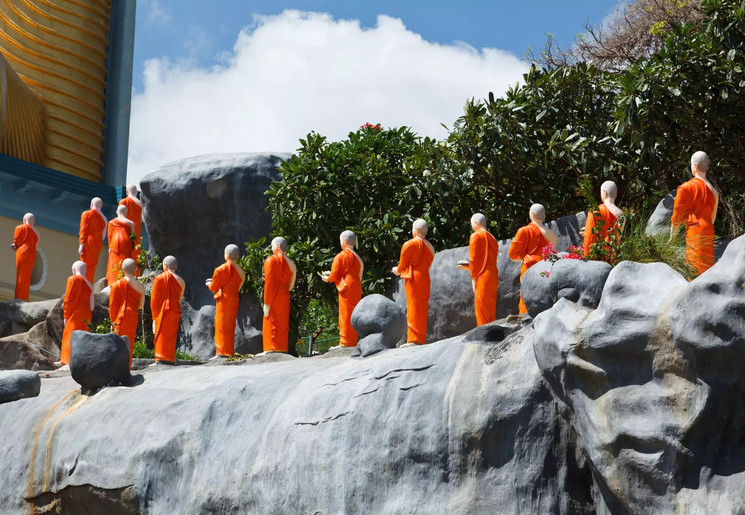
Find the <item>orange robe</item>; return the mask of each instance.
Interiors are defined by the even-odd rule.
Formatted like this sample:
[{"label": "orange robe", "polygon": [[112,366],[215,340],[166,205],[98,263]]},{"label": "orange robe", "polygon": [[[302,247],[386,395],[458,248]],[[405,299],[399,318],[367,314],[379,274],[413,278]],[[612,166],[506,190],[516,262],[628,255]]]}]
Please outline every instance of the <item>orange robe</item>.
[{"label": "orange robe", "polygon": [[91,289],[82,276],[76,275],[68,277],[63,304],[63,318],[67,321],[65,325],[62,339],[61,358],[61,362],[65,365],[69,363],[70,357],[70,339],[72,332],[76,330],[89,331],[89,324],[92,320],[92,312],[90,304]]},{"label": "orange robe", "polygon": [[[508,253],[510,258],[515,261],[522,260],[520,280],[528,269],[543,259],[542,254],[542,249],[549,245],[549,241],[545,238],[537,225],[532,222],[518,230],[513,240]],[[528,313],[521,293],[519,308],[519,314]]]},{"label": "orange robe", "polygon": [[357,345],[358,335],[351,324],[351,316],[354,309],[361,299],[362,289],[360,274],[361,270],[361,262],[351,249],[345,249],[336,255],[332,263],[331,273],[326,281],[335,283],[338,292],[339,314],[339,326],[340,346],[353,347]]},{"label": "orange robe", "polygon": [[15,298],[28,301],[30,289],[32,273],[35,261],[39,237],[35,230],[29,225],[24,223],[15,228],[13,242],[16,247],[16,275]]},{"label": "orange robe", "polygon": [[151,313],[156,326],[154,343],[156,361],[162,361],[175,362],[175,352],[181,315],[180,298],[182,287],[172,272],[165,271],[153,279],[151,294]]},{"label": "orange robe", "polygon": [[112,285],[117,280],[123,260],[131,257],[133,253],[134,243],[130,237],[131,231],[131,227],[126,223],[115,218],[108,223],[108,234],[109,250],[106,277],[108,285]]},{"label": "orange robe", "polygon": [[[584,256],[587,257],[591,249],[591,246],[601,241],[610,242],[612,238],[618,237],[615,233],[617,218],[605,205],[601,204],[596,212],[588,212],[584,233],[584,239],[583,246]],[[601,219],[605,222],[598,229],[598,233],[593,233],[593,229],[596,227],[597,219]]]},{"label": "orange robe", "polygon": [[109,314],[113,328],[113,332],[121,336],[128,336],[130,347],[130,368],[132,363],[132,356],[134,344],[139,318],[139,305],[141,298],[141,293],[132,288],[125,277],[114,282],[110,288],[109,299]]},{"label": "orange robe", "polygon": [[288,348],[290,304],[290,293],[289,286],[292,276],[292,272],[284,256],[279,252],[267,258],[264,264],[264,275],[265,279],[264,290],[264,304],[270,305],[270,312],[268,317],[263,317],[263,350],[287,352]]},{"label": "orange robe", "polygon": [[232,263],[227,262],[215,269],[209,288],[214,294],[216,302],[215,329],[215,339],[216,355],[223,356],[230,356],[234,355],[235,326],[239,307],[239,293],[243,280]]},{"label": "orange robe", "polygon": [[426,343],[426,339],[430,285],[429,269],[434,259],[434,253],[421,238],[414,237],[403,244],[398,265],[399,276],[404,279],[407,302],[407,342],[422,344]]},{"label": "orange robe", "polygon": [[127,207],[127,213],[126,217],[134,223],[136,238],[134,242],[134,246],[131,258],[137,262],[139,256],[139,252],[135,247],[141,243],[141,228],[142,206],[130,197],[126,197],[119,202],[119,205],[123,205]]},{"label": "orange robe", "polygon": [[103,245],[103,232],[106,228],[106,222],[95,209],[91,209],[82,213],[81,217],[79,237],[79,243],[84,246],[81,259],[86,265],[86,277],[90,283],[94,283],[96,268]]},{"label": "orange robe", "polygon": [[497,241],[489,232],[483,229],[479,229],[470,235],[469,248],[469,266],[471,279],[476,279],[475,300],[475,310],[477,327],[496,320],[497,295],[499,280],[497,266],[497,260],[499,249]]},{"label": "orange robe", "polygon": [[714,264],[714,240],[715,236],[713,219],[718,205],[718,197],[701,178],[695,177],[677,188],[672,218],[674,225],[684,223],[686,228],[686,261],[701,274]]}]

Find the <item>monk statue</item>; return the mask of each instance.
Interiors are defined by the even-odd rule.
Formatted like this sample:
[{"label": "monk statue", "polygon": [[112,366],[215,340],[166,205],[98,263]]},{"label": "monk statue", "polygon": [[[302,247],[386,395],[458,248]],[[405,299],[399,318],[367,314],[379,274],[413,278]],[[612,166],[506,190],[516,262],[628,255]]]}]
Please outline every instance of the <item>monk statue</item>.
[{"label": "monk statue", "polygon": [[275,237],[271,243],[272,255],[265,260],[264,267],[264,275],[263,336],[263,352],[288,352],[289,321],[290,309],[290,292],[294,286],[296,278],[297,270],[295,263],[286,256],[287,242],[283,237]]},{"label": "monk statue", "polygon": [[126,217],[134,223],[135,234],[134,249],[131,257],[137,262],[139,255],[139,251],[137,247],[141,244],[142,207],[142,204],[138,197],[138,188],[136,184],[131,184],[126,187],[126,192],[127,196],[119,202],[119,205],[124,205],[127,209]]},{"label": "monk statue", "polygon": [[497,260],[499,249],[498,243],[494,236],[486,230],[486,216],[480,213],[472,215],[471,222],[472,232],[469,243],[469,256],[468,267],[471,278],[475,301],[475,311],[477,327],[496,320],[497,295],[499,280],[497,266]]},{"label": "monk statue", "polygon": [[57,366],[69,364],[70,356],[70,340],[72,332],[76,330],[89,332],[89,324],[92,320],[92,313],[94,306],[93,284],[86,278],[86,263],[77,260],[72,266],[72,275],[67,280],[63,304],[63,317],[64,329],[62,338],[61,359]]},{"label": "monk statue", "polygon": [[710,167],[710,159],[704,151],[697,151],[691,158],[691,170],[694,177],[678,187],[675,199],[671,223],[671,241],[675,238],[682,224],[686,226],[686,260],[690,266],[696,270],[697,274],[701,274],[714,264],[714,240],[715,236],[714,227],[718,208],[719,194],[706,177]]},{"label": "monk statue", "polygon": [[[619,237],[616,226],[618,219],[624,212],[616,206],[615,201],[617,194],[617,185],[612,181],[605,181],[601,186],[601,199],[602,203],[595,212],[588,212],[584,232],[583,252],[585,257],[589,256],[593,245],[599,242],[610,242],[614,239]],[[597,227],[596,231],[592,230]]]},{"label": "monk statue", "polygon": [[426,339],[430,285],[429,268],[431,267],[435,253],[434,247],[426,239],[428,228],[426,221],[418,218],[412,225],[412,239],[405,242],[401,249],[399,262],[397,266],[392,268],[392,272],[404,280],[407,304],[407,344],[426,344]]},{"label": "monk statue", "polygon": [[22,224],[17,226],[14,231],[13,242],[10,247],[16,252],[16,275],[15,298],[28,301],[29,299],[32,271],[34,266],[39,238],[39,234],[35,228],[35,216],[31,213],[26,213],[23,218]]},{"label": "monk statue", "polygon": [[[557,235],[544,225],[546,215],[544,206],[540,204],[533,204],[530,209],[529,214],[531,223],[518,229],[509,249],[508,254],[511,260],[522,263],[520,277],[521,280],[527,270],[534,265],[542,260],[542,249],[550,244],[555,247],[557,240]],[[527,313],[527,309],[521,293],[519,305],[519,314]]]},{"label": "monk statue", "polygon": [[336,255],[332,263],[331,270],[323,272],[322,279],[327,282],[334,283],[338,292],[339,318],[339,334],[340,340],[339,345],[343,347],[353,347],[357,345],[358,336],[351,324],[351,316],[354,309],[361,299],[362,291],[362,279],[364,271],[363,261],[355,251],[356,237],[355,233],[349,230],[345,230],[340,235],[341,252]]},{"label": "monk statue", "polygon": [[123,259],[121,267],[124,277],[116,281],[110,286],[109,299],[109,316],[112,323],[112,333],[128,337],[130,348],[130,369],[132,362],[132,357],[137,328],[140,317],[140,310],[144,308],[145,298],[145,287],[134,275],[136,268],[136,263],[132,258]]},{"label": "monk statue", "polygon": [[91,199],[90,210],[83,212],[81,216],[78,253],[81,259],[86,265],[86,278],[90,283],[94,283],[96,268],[103,245],[103,241],[106,236],[107,224],[107,220],[102,211],[102,200],[97,197]]},{"label": "monk statue", "polygon": [[178,265],[175,257],[168,255],[163,261],[163,272],[153,279],[151,294],[151,312],[153,320],[153,325],[155,353],[155,365],[159,362],[175,363],[175,353],[181,314],[180,304],[184,294],[185,286],[184,280],[175,273]]},{"label": "monk statue", "polygon": [[214,297],[216,301],[215,330],[215,355],[227,357],[234,356],[235,329],[239,305],[239,292],[245,280],[245,272],[236,262],[240,256],[239,247],[234,244],[229,244],[224,251],[225,263],[214,269],[212,279],[207,279],[206,284],[210,291],[214,293]]},{"label": "monk statue", "polygon": [[117,217],[111,220],[108,225],[108,234],[109,250],[106,277],[108,285],[112,285],[118,278],[120,271],[122,262],[126,259],[132,257],[134,250],[135,224],[127,218],[127,207],[120,204],[117,208]]}]

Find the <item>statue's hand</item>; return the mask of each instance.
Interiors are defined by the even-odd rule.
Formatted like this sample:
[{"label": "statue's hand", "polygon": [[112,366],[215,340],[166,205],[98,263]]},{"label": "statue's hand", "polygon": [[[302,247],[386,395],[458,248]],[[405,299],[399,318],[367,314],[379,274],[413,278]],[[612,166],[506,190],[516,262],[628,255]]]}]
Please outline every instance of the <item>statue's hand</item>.
[{"label": "statue's hand", "polygon": [[15,244],[13,242],[10,246],[12,250],[15,250],[13,251],[17,250],[17,248]]},{"label": "statue's hand", "polygon": [[392,268],[392,273],[397,276],[401,275],[400,274],[397,266]]},{"label": "statue's hand", "polygon": [[153,333],[156,333],[156,324],[154,320],[152,324],[152,329]]},{"label": "statue's hand", "polygon": [[322,280],[327,281],[331,273],[330,271],[325,271],[321,273],[321,276]]},{"label": "statue's hand", "polygon": [[270,309],[270,305],[263,304],[263,313],[264,317],[268,318],[269,317]]},{"label": "statue's hand", "polygon": [[211,278],[206,280],[205,285],[209,287],[211,284],[212,280]]},{"label": "statue's hand", "polygon": [[78,254],[82,257],[84,248],[83,244],[80,244],[78,250]]}]

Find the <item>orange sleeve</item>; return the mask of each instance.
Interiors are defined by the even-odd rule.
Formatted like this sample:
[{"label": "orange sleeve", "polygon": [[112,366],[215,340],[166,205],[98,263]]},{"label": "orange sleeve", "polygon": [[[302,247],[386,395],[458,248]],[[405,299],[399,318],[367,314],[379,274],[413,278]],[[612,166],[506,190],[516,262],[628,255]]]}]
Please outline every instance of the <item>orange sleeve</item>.
[{"label": "orange sleeve", "polygon": [[157,276],[153,281],[151,293],[151,311],[153,318],[159,318],[162,310],[164,292],[162,286],[162,281]]},{"label": "orange sleeve", "polygon": [[594,242],[594,237],[593,230],[595,227],[595,219],[593,211],[588,211],[584,231],[583,252],[585,257],[587,257],[590,251],[590,247]]},{"label": "orange sleeve", "polygon": [[516,234],[513,240],[509,249],[508,254],[511,260],[518,261],[522,260],[525,256],[527,252],[527,242],[526,232],[524,228],[520,228]]},{"label": "orange sleeve", "polygon": [[16,247],[19,248],[26,243],[27,239],[27,230],[25,225],[20,225],[15,228],[13,242]]},{"label": "orange sleeve", "polygon": [[685,222],[691,211],[692,206],[691,205],[694,196],[687,182],[678,187],[674,203],[673,213],[671,219],[673,224],[678,225]]},{"label": "orange sleeve", "polygon": [[279,264],[274,256],[270,256],[265,262],[264,267],[264,275],[265,279],[264,290],[264,304],[271,305],[279,290],[280,283],[279,270],[277,270]]},{"label": "orange sleeve", "polygon": [[401,249],[399,262],[397,266],[399,273],[402,274],[401,277],[408,278],[403,276],[409,268],[411,264],[412,252],[413,246],[411,243],[411,239],[403,245]]},{"label": "orange sleeve", "polygon": [[345,262],[344,258],[344,254],[343,252],[336,255],[332,263],[330,276],[328,278],[327,282],[331,282],[336,283],[340,281],[346,274],[348,269],[348,263]]},{"label": "orange sleeve", "polygon": [[214,293],[223,288],[227,282],[229,275],[227,268],[223,266],[215,268],[213,275],[212,280],[208,288]]},{"label": "orange sleeve", "polygon": [[470,276],[474,278],[478,277],[483,271],[487,257],[487,242],[485,237],[477,232],[475,232],[470,236],[469,247],[469,262]]},{"label": "orange sleeve", "polygon": [[88,235],[90,231],[89,222],[88,211],[84,211],[81,216],[79,236],[79,243],[84,244]]},{"label": "orange sleeve", "polygon": [[126,290],[122,288],[118,287],[118,282],[112,285],[110,289],[109,302],[109,317],[113,324],[121,309],[123,302],[126,302],[123,294]]},{"label": "orange sleeve", "polygon": [[76,291],[75,284],[76,283],[75,276],[70,276],[67,280],[65,295],[63,303],[63,318],[69,320],[73,315],[80,302],[79,295],[79,291]]}]

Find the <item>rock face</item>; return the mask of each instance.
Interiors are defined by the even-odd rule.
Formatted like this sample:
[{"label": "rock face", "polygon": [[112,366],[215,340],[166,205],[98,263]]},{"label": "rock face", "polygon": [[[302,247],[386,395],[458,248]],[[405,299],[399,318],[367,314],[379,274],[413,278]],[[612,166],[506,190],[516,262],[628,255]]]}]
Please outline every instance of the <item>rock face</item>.
[{"label": "rock face", "polygon": [[690,284],[665,264],[620,263],[608,276],[597,310],[562,297],[553,307],[534,318],[536,360],[556,396],[569,407],[569,420],[593,473],[596,502],[600,513],[706,513],[714,506],[719,513],[741,512],[745,491],[745,381],[742,371],[745,361],[745,236],[731,242],[719,263]]},{"label": "rock face", "polygon": [[480,333],[427,346],[395,349],[364,359],[317,357],[248,366],[186,367],[145,371],[141,385],[131,388],[108,388],[91,397],[80,396],[70,378],[43,379],[43,394],[35,400],[0,405],[0,434],[15,444],[5,450],[0,506],[4,514],[28,513],[33,506],[68,513],[82,507],[90,513],[493,513],[591,513],[591,477],[534,361],[530,328],[504,324],[479,328]]},{"label": "rock face", "polygon": [[58,345],[47,331],[46,321],[42,321],[27,332],[6,337],[0,339],[0,369],[50,370],[55,368],[53,363],[59,360],[60,349]]},{"label": "rock face", "polygon": [[397,343],[406,336],[407,325],[405,312],[394,302],[380,294],[374,294],[363,297],[354,309],[351,318],[351,323],[359,337],[356,352],[352,355],[368,356],[386,349],[395,348]]},{"label": "rock face", "polygon": [[650,235],[655,235],[665,233],[669,233],[675,198],[677,190],[674,190],[668,194],[659,202],[654,211],[648,220],[645,232]]},{"label": "rock face", "polygon": [[94,392],[102,387],[113,384],[129,384],[131,377],[129,370],[129,343],[123,338],[113,333],[103,334],[98,334],[81,331],[73,331],[70,341],[70,371],[73,379],[82,386],[84,392]]},{"label": "rock face", "polygon": [[24,398],[35,397],[39,395],[41,382],[39,375],[34,372],[23,370],[13,370],[11,371],[0,371],[0,404],[11,402]]},{"label": "rock face", "polygon": [[[430,272],[431,287],[428,319],[427,342],[432,342],[456,336],[476,327],[474,308],[474,297],[469,272],[457,268],[457,261],[468,260],[468,246],[437,251]],[[499,276],[499,283],[497,303],[497,318],[502,318],[512,314],[517,314],[520,295],[520,264],[509,259],[508,252],[512,239],[498,241],[499,249],[497,264]],[[547,224],[557,235],[557,250],[563,252],[573,245],[581,245],[583,240],[581,232],[584,228],[586,217],[585,212],[560,218]],[[393,286],[392,298],[406,311],[406,297],[402,279]]]},{"label": "rock face", "polygon": [[[223,261],[223,251],[226,245],[234,243],[242,248],[244,242],[268,235],[271,225],[271,216],[266,210],[268,200],[265,193],[272,182],[281,178],[278,168],[282,160],[289,159],[290,154],[218,154],[191,158],[169,164],[144,177],[140,183],[144,207],[143,219],[150,238],[151,249],[162,258],[169,254],[175,256],[179,263],[178,273],[186,282],[183,311],[180,345],[186,352],[201,358],[207,358],[214,354],[213,334],[206,336],[206,319],[214,319],[214,311],[201,309],[215,304],[212,294],[203,283]],[[261,327],[261,315],[257,305],[242,302],[237,331],[236,352],[252,353],[261,351],[260,341],[255,338]]]},{"label": "rock face", "polygon": [[0,303],[0,337],[8,336],[23,333],[29,331],[32,327],[45,320],[48,313],[57,303],[57,299],[35,302],[25,302],[18,299]]}]

